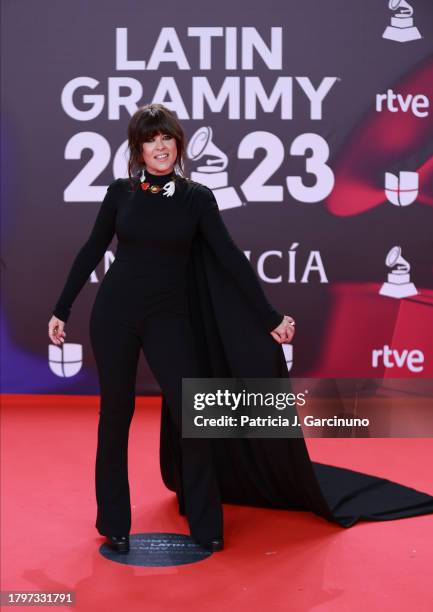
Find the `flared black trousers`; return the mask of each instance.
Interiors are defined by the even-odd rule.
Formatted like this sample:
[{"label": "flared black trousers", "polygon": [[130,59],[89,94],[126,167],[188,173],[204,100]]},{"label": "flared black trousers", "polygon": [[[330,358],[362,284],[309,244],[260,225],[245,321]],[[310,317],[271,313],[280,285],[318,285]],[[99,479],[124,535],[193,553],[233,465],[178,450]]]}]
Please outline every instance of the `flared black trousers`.
[{"label": "flared black trousers", "polygon": [[100,534],[111,535],[129,534],[131,527],[131,511],[128,475],[128,444],[129,430],[135,407],[135,389],[138,360],[141,348],[168,403],[171,417],[175,426],[177,450],[181,459],[181,474],[177,475],[182,488],[177,500],[184,506],[191,534],[198,542],[203,543],[223,536],[223,515],[220,492],[212,459],[211,439],[181,438],[182,377],[199,377],[199,368],[189,315],[172,312],[159,312],[148,315],[139,320],[118,315],[100,305],[92,311],[90,322],[90,339],[98,370],[100,386],[100,404],[95,474],[95,481],[97,508],[96,527]]}]

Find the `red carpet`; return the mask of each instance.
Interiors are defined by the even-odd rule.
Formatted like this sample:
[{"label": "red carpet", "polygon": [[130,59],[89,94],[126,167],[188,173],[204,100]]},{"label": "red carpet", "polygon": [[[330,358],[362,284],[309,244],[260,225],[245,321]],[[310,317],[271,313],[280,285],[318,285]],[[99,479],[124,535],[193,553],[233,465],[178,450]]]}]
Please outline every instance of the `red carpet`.
[{"label": "red carpet", "polygon": [[[132,567],[109,561],[98,550],[104,539],[95,529],[94,468],[99,397],[3,395],[1,432],[2,468],[1,528],[2,532],[2,590],[45,591],[76,591],[77,610],[88,612],[182,610],[195,611],[247,610],[316,611],[402,611],[431,612],[433,605],[431,570],[433,566],[433,519],[431,515],[384,522],[363,522],[349,529],[343,529],[309,513],[283,511],[224,505],[225,550],[194,564],[172,567]],[[159,471],[159,398],[138,398],[130,435],[129,467],[132,509],[132,532],[174,532],[188,534],[186,519],[178,515],[175,495],[163,486]],[[312,459],[374,474],[433,494],[433,447],[431,439],[311,440],[307,441]],[[66,608],[52,605],[53,610]]]}]

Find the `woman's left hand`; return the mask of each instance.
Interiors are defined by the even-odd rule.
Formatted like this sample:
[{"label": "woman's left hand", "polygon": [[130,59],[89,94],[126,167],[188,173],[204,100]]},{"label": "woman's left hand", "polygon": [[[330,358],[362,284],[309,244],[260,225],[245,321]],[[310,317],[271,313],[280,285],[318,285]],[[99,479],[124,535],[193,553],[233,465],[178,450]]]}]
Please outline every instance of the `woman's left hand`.
[{"label": "woman's left hand", "polygon": [[270,332],[272,336],[277,342],[281,344],[290,343],[293,338],[295,331],[295,322],[293,318],[285,314],[283,320],[280,325]]}]

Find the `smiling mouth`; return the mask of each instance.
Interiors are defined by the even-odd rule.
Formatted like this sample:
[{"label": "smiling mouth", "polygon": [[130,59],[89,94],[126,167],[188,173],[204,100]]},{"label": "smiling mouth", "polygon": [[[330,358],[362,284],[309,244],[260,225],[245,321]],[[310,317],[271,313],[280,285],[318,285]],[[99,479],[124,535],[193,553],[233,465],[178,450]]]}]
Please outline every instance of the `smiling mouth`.
[{"label": "smiling mouth", "polygon": [[162,155],[155,156],[155,159],[159,160],[163,160],[167,158],[168,158],[168,154],[160,154]]}]

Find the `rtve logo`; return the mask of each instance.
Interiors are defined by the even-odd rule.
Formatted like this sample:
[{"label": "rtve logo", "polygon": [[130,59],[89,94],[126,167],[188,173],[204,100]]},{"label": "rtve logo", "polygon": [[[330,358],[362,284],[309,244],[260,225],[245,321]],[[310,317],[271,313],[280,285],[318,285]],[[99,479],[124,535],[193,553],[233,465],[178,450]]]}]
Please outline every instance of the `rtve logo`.
[{"label": "rtve logo", "polygon": [[420,118],[427,117],[429,114],[429,110],[422,110],[425,109],[429,109],[430,103],[429,98],[422,94],[412,95],[414,94],[403,95],[399,93],[395,94],[392,89],[388,89],[386,94],[376,94],[376,111],[381,112],[385,109],[393,113],[401,112],[405,113],[410,112],[414,115]]},{"label": "rtve logo", "polygon": [[391,349],[388,345],[384,345],[382,349],[373,349],[372,354],[372,367],[376,368],[380,366],[380,361],[382,361],[385,368],[391,368],[395,367],[402,368],[406,365],[409,370],[414,373],[423,371],[424,355],[422,351],[418,349],[409,350],[405,349],[401,351],[395,349]]}]

